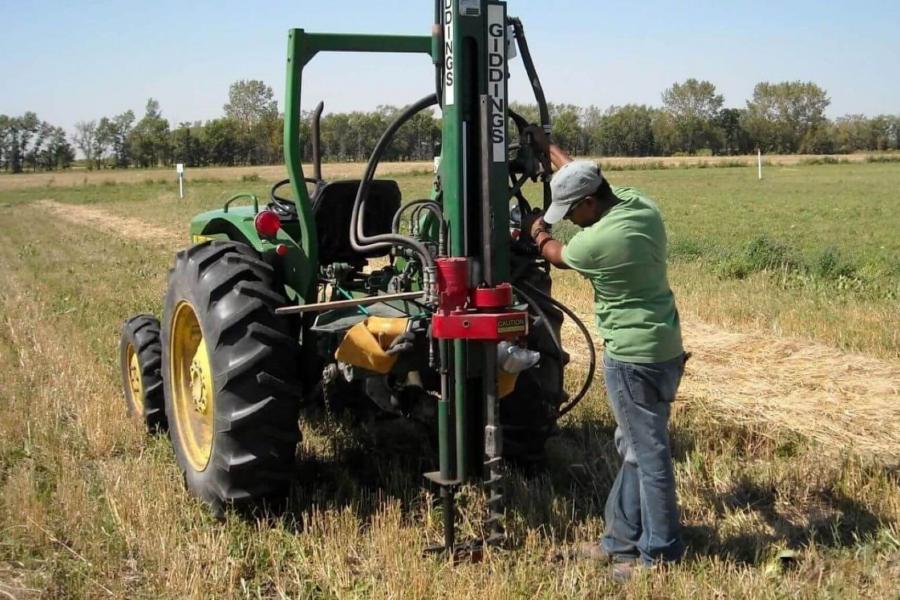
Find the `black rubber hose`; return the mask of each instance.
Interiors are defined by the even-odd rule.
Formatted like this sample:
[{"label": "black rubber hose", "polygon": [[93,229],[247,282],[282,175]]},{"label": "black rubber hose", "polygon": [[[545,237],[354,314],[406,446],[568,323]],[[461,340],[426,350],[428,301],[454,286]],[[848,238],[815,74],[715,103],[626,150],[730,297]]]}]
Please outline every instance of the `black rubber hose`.
[{"label": "black rubber hose", "polygon": [[313,164],[313,173],[314,177],[317,181],[321,181],[321,162],[320,139],[320,121],[324,106],[324,101],[320,101],[315,108],[312,116],[311,125],[312,142]]},{"label": "black rubber hose", "polygon": [[592,382],[596,368],[596,353],[590,333],[584,324],[573,311],[561,303],[537,288],[527,282],[523,282],[523,285],[528,287],[534,293],[552,304],[572,319],[583,335],[587,345],[589,354],[589,366],[588,373],[581,388],[574,398],[565,405],[559,409],[558,418],[562,417],[573,409],[583,398],[586,394]]},{"label": "black rubber hose", "polygon": [[561,370],[562,372],[562,360],[564,356],[564,352],[560,341],[555,332],[551,326],[546,314],[537,302],[530,296],[523,291],[520,287],[513,285],[515,292],[523,298],[526,302],[537,314],[539,319],[545,328],[553,343],[557,351],[557,355],[560,360]]},{"label": "black rubber hose", "polygon": [[[507,20],[513,26],[517,43],[525,69],[533,90],[540,114],[541,123],[547,135],[548,143],[551,139],[551,120],[544,92],[538,76],[529,50],[522,23],[518,18],[512,17]],[[551,191],[548,172],[543,179],[543,192],[544,210],[548,210],[551,200]]]},{"label": "black rubber hose", "polygon": [[433,203],[435,200],[427,199],[418,199],[407,203],[399,208],[392,219],[392,233],[399,233],[399,228],[403,213],[412,208],[428,203]]},{"label": "black rubber hose", "polygon": [[440,256],[445,256],[447,252],[446,244],[447,230],[447,225],[444,219],[441,205],[434,202],[429,202],[417,207],[413,212],[412,218],[413,222],[418,223],[420,218],[419,216],[422,210],[427,210],[432,213],[436,220],[439,228],[438,233],[438,247]]},{"label": "black rubber hose", "polygon": [[399,233],[399,229],[402,218],[404,212],[411,208],[415,208],[412,217],[413,222],[417,222],[420,210],[425,209],[429,210],[437,220],[439,228],[439,236],[438,241],[439,255],[446,255],[446,247],[447,225],[443,217],[442,207],[440,203],[433,199],[419,199],[410,202],[401,207],[395,214],[392,220],[392,233]]},{"label": "black rubber hose", "polygon": [[380,249],[397,245],[402,245],[410,248],[419,255],[425,267],[434,267],[434,259],[424,244],[412,238],[396,234],[383,234],[367,237],[364,233],[364,206],[368,195],[369,189],[382,154],[398,129],[407,121],[419,112],[437,103],[437,95],[432,93],[404,109],[391,124],[378,141],[370,157],[363,177],[360,183],[354,203],[351,220],[350,235],[351,247],[358,252],[365,252],[376,249]]},{"label": "black rubber hose", "polygon": [[551,123],[549,111],[543,89],[533,62],[524,32],[524,28],[520,20],[516,17],[512,17],[507,20],[513,26],[516,40],[526,72],[529,78],[538,107],[542,126],[547,130],[548,134]]},{"label": "black rubber hose", "polygon": [[435,0],[434,5],[434,21],[432,35],[438,37],[438,42],[442,50],[439,57],[432,57],[436,62],[434,63],[435,69],[435,95],[438,101],[439,106],[443,109],[443,102],[442,95],[443,91],[444,65],[443,49],[445,44],[443,39],[444,33],[443,19],[442,0]]}]

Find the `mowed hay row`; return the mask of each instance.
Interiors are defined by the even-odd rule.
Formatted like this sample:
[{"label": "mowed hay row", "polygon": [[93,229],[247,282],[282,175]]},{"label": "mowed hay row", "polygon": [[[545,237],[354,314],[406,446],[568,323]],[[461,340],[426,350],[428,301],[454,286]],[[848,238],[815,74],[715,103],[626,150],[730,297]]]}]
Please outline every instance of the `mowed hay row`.
[{"label": "mowed hay row", "polygon": [[850,451],[893,464],[900,464],[900,365],[858,354],[844,353],[820,344],[741,333],[730,333],[697,322],[687,332],[686,339],[697,361],[690,365],[686,393],[690,396],[706,399],[715,414],[724,414],[736,422],[754,422],[763,418],[775,429],[783,427],[817,440],[828,453]]},{"label": "mowed hay row", "polygon": [[[696,404],[714,418],[739,423],[762,423],[776,435],[778,431],[793,431],[820,442],[824,450],[832,454],[850,452],[900,465],[900,363],[841,351],[815,342],[750,333],[732,332],[703,323],[682,305],[680,309],[686,350],[692,352],[680,391],[680,399]],[[574,309],[591,329],[599,359],[603,347],[594,326],[592,288],[576,274],[566,273],[557,278],[554,295]],[[563,342],[578,365],[586,362],[581,334],[570,322],[563,327]]]},{"label": "mowed hay row", "polygon": [[53,216],[78,226],[83,226],[121,238],[128,239],[134,239],[149,245],[156,245],[165,248],[175,248],[188,243],[187,234],[180,234],[165,228],[153,225],[137,219],[129,217],[118,216],[102,209],[87,205],[71,204],[63,204],[47,199],[34,203],[39,207]]}]

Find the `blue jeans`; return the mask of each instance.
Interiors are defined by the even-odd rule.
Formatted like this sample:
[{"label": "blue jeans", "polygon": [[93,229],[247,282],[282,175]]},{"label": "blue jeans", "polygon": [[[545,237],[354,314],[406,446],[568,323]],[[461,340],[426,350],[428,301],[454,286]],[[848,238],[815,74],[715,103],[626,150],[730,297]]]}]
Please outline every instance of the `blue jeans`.
[{"label": "blue jeans", "polygon": [[645,563],[678,560],[683,554],[668,425],[671,408],[684,371],[684,354],[666,362],[646,364],[622,362],[603,354],[603,366],[609,401],[617,423],[615,443],[623,462],[609,494],[605,509],[606,529],[601,543],[607,551],[617,557],[639,557]]}]

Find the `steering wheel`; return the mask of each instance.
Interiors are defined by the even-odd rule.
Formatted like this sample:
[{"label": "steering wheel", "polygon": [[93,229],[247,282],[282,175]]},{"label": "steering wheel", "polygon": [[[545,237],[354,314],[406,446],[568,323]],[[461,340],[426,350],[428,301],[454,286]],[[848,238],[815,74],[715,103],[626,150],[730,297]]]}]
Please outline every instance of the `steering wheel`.
[{"label": "steering wheel", "polygon": [[[281,216],[297,216],[296,203],[292,200],[278,195],[277,190],[286,185],[290,184],[291,180],[288,178],[279,181],[272,185],[269,192],[270,204]],[[324,181],[314,178],[306,177],[304,181],[315,185],[316,187],[311,197],[314,197],[320,188],[324,185]]]}]

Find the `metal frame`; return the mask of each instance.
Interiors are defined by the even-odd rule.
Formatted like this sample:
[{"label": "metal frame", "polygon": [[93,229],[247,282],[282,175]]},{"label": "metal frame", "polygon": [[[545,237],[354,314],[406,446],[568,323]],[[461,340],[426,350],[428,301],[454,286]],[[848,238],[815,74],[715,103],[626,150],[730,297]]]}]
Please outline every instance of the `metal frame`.
[{"label": "metal frame", "polygon": [[298,211],[300,226],[300,246],[303,256],[304,267],[297,270],[297,281],[295,287],[301,299],[306,301],[314,296],[316,280],[319,268],[316,231],[302,165],[302,143],[300,131],[302,75],[304,68],[318,52],[372,52],[395,53],[421,53],[433,56],[434,45],[430,36],[357,35],[349,34],[328,34],[308,33],[299,28],[289,30],[288,40],[285,109],[284,143],[285,161]]}]

